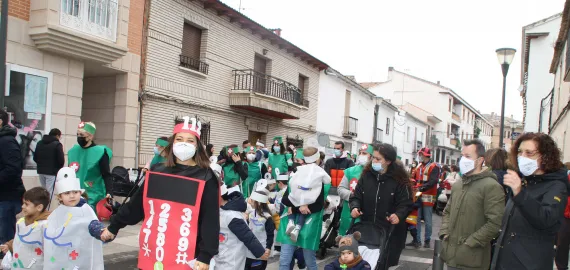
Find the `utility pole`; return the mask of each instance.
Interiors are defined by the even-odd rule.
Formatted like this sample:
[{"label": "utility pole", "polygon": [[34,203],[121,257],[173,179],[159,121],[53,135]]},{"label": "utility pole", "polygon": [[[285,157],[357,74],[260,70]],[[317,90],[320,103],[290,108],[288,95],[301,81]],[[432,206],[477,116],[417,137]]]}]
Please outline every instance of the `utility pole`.
[{"label": "utility pole", "polygon": [[0,108],[4,108],[4,100],[5,90],[6,82],[5,84],[6,76],[6,53],[7,41],[8,7],[8,0],[2,0],[1,6],[0,21]]}]

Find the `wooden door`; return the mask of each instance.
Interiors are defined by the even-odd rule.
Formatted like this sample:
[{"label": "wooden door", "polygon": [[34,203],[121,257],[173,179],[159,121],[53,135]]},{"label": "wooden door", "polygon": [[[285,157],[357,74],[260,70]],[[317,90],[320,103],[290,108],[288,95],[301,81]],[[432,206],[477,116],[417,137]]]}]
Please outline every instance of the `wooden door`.
[{"label": "wooden door", "polygon": [[252,81],[253,85],[253,90],[256,92],[261,93],[265,93],[266,91],[266,87],[265,76],[267,67],[267,63],[266,59],[256,55],[254,61],[254,72]]}]

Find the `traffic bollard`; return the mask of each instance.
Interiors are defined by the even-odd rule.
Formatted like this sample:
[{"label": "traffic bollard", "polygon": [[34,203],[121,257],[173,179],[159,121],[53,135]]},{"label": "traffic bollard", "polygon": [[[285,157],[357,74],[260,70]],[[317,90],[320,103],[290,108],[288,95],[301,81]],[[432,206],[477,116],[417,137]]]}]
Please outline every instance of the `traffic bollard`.
[{"label": "traffic bollard", "polygon": [[439,240],[435,240],[434,252],[433,259],[432,270],[443,270],[444,268],[444,263],[440,255],[441,255],[442,245],[441,240],[437,239]]}]

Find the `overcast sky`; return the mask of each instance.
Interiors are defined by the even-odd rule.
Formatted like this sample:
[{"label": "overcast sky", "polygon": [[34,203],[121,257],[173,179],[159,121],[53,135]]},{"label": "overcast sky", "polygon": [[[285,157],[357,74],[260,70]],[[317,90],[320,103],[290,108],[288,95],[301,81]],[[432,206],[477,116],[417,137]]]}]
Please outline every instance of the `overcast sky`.
[{"label": "overcast sky", "polygon": [[[385,81],[389,65],[401,71],[407,70],[411,74],[434,82],[438,81],[455,91],[482,113],[500,112],[501,104],[502,78],[500,66],[497,61],[495,50],[501,47],[511,47],[517,49],[517,55],[510,68],[507,83],[506,115],[522,120],[522,100],[517,90],[520,85],[522,27],[563,11],[564,0],[485,0],[475,1],[441,0],[344,0],[242,0],[242,13],[268,28],[283,28],[282,37],[289,41],[346,75],[355,75],[358,81]],[[227,4],[237,10],[241,0],[223,0]]]}]

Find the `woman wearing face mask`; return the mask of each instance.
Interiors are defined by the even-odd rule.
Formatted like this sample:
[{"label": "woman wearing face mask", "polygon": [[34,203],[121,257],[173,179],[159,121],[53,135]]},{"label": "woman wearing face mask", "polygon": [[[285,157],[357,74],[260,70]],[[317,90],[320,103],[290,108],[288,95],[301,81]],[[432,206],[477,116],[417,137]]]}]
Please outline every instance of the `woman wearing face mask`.
[{"label": "woman wearing face mask", "polygon": [[153,148],[154,156],[151,162],[150,163],[150,167],[154,166],[155,164],[162,163],[166,161],[166,159],[163,152],[165,148],[168,144],[168,138],[166,137],[161,137],[159,138],[158,138],[155,144],[155,147]]},{"label": "woman wearing face mask", "polygon": [[275,173],[275,169],[278,168],[281,173],[288,172],[288,166],[286,154],[286,150],[283,144],[282,137],[278,136],[273,138],[273,145],[271,149],[271,152],[268,159],[269,169],[272,175],[272,179],[278,179]]},{"label": "woman wearing face mask", "polygon": [[[199,228],[197,229],[196,248],[195,254],[188,254],[188,261],[196,258],[195,269],[204,270],[209,269],[210,260],[218,251],[220,224],[219,201],[219,191],[220,185],[214,173],[210,168],[210,163],[200,139],[199,121],[197,125],[177,124],[174,129],[173,136],[169,138],[169,143],[165,150],[166,162],[157,164],[150,171],[167,174],[184,176],[205,182],[199,212]],[[102,233],[101,239],[105,241],[114,238],[118,231],[128,225],[134,225],[145,219],[145,213],[143,206],[143,200],[146,196],[143,184],[128,202],[121,208],[117,214],[112,216],[110,224]],[[155,209],[157,217],[154,221],[170,225],[175,223],[174,219],[180,220],[181,215],[173,213],[164,217],[161,213],[160,220],[167,218],[167,222],[159,221],[158,216],[161,210]],[[151,228],[156,231],[157,226],[153,224]],[[179,230],[179,228],[172,228],[168,226],[169,230]]]},{"label": "woman wearing face mask", "polygon": [[351,215],[354,219],[360,217],[364,221],[369,221],[388,229],[390,224],[397,225],[391,237],[390,242],[388,260],[388,265],[393,266],[398,265],[400,255],[405,245],[407,231],[406,218],[410,212],[413,203],[411,189],[411,185],[409,177],[401,163],[396,162],[396,151],[393,146],[386,144],[374,144],[373,149],[372,160],[365,165],[361,176],[352,195],[349,200]]},{"label": "woman wearing face mask", "polygon": [[224,147],[223,152],[225,162],[222,166],[224,178],[223,179],[228,188],[235,187],[233,186],[241,185],[244,180],[248,178],[248,167],[247,163],[242,161],[238,145],[233,144],[228,146]]},{"label": "woman wearing face mask", "polygon": [[510,156],[511,163],[519,171],[521,175],[514,171],[508,170],[504,177],[504,184],[511,189],[512,195],[506,206],[501,233],[497,241],[497,245],[495,249],[491,269],[553,269],[554,250],[553,245],[557,233],[561,226],[567,199],[569,187],[566,173],[561,162],[560,150],[550,136],[540,133],[525,133],[517,139],[511,149]]},{"label": "woman wearing face mask", "polygon": [[344,236],[349,228],[350,227],[351,219],[350,213],[351,211],[349,204],[349,199],[353,192],[359,180],[365,166],[369,162],[371,157],[373,153],[373,146],[369,144],[364,144],[360,149],[360,154],[357,158],[356,162],[356,166],[344,170],[344,175],[338,188],[338,194],[342,201],[342,209],[340,221],[339,234],[340,235]]},{"label": "woman wearing face mask", "polygon": [[251,193],[256,182],[260,180],[268,171],[266,166],[261,161],[256,158],[256,148],[252,146],[245,149],[246,153],[247,167],[247,177],[242,184],[242,192],[244,197],[248,198]]},{"label": "woman wearing face mask", "polygon": [[112,176],[110,172],[110,164],[112,156],[112,150],[103,145],[97,145],[94,141],[94,137],[96,130],[95,124],[91,122],[82,122],[78,125],[77,136],[77,140],[78,144],[73,146],[68,152],[68,166],[75,169],[77,177],[82,180],[81,185],[88,197],[88,204],[94,208],[99,201],[106,197],[110,197],[112,193]]}]

